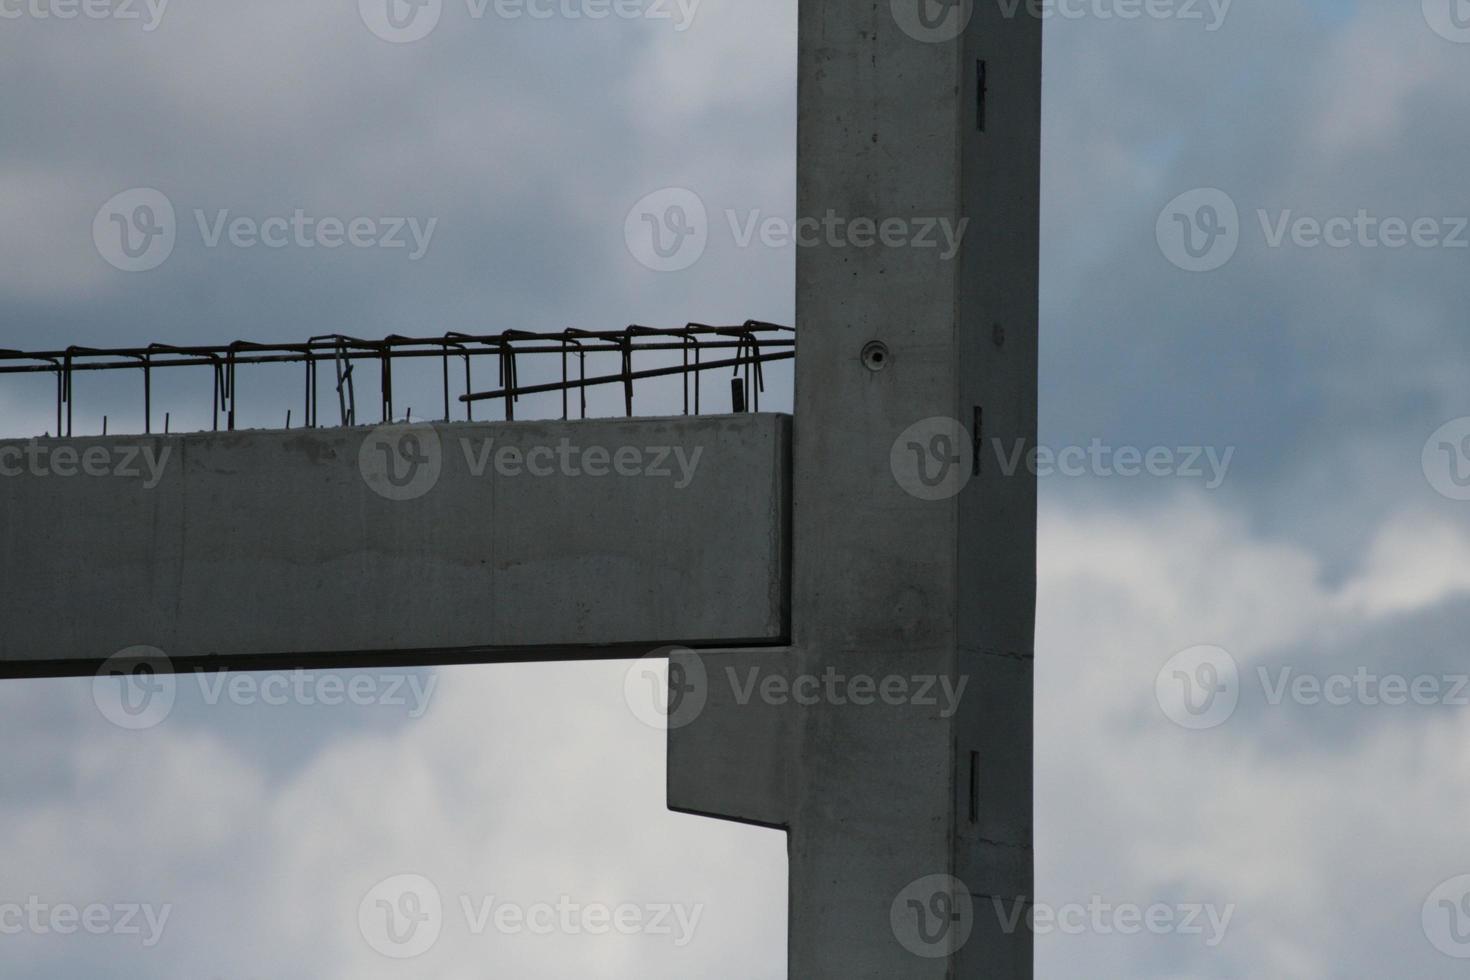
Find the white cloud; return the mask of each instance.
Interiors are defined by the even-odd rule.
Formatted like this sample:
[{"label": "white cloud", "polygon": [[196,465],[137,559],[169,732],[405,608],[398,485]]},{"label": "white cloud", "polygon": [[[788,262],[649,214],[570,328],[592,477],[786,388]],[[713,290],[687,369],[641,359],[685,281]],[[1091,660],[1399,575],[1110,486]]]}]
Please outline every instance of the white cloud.
[{"label": "white cloud", "polygon": [[[1446,967],[1418,933],[1419,903],[1432,887],[1470,859],[1455,817],[1470,803],[1470,712],[1402,714],[1319,756],[1300,743],[1273,744],[1241,718],[1212,731],[1190,732],[1172,725],[1153,702],[1154,675],[1174,652],[1198,644],[1221,644],[1235,655],[1246,678],[1267,655],[1303,649],[1294,666],[1313,671],[1316,657],[1349,674],[1354,667],[1331,659],[1343,645],[1388,621],[1470,592],[1470,547],[1463,536],[1409,517],[1386,521],[1358,574],[1335,588],[1321,579],[1319,562],[1302,549],[1261,538],[1237,517],[1199,501],[1182,500],[1148,516],[1047,511],[1043,522],[1037,678],[1038,852],[1041,900],[1059,904],[1099,895],[1114,902],[1197,901],[1238,906],[1227,941],[1214,951],[1184,937],[1056,936],[1039,940],[1040,976],[1342,976],[1351,964],[1409,962]],[[1414,561],[1415,544],[1437,537],[1438,544]]]}]

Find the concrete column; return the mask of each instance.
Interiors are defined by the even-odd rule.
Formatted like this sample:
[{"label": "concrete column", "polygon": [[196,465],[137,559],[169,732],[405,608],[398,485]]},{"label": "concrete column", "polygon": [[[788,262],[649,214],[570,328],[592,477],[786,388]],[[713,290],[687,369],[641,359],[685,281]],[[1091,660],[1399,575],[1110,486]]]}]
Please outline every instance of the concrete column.
[{"label": "concrete column", "polygon": [[[993,447],[1033,446],[1035,437],[1041,24],[1021,4],[1009,19],[1003,3],[926,0],[800,0],[798,213],[823,222],[823,231],[797,254],[798,349],[793,487],[793,640],[796,671],[802,675],[968,679],[957,713],[944,718],[944,705],[823,703],[793,709],[790,730],[790,977],[795,978],[1030,978],[1032,939],[1023,918],[1032,893],[1032,651],[1035,586],[1035,484],[1024,467],[1006,476]],[[931,876],[951,876],[963,883],[956,895],[940,894]],[[878,225],[878,242],[865,245],[861,218]],[[945,229],[964,232],[958,253],[950,256]],[[1019,929],[1002,927],[1019,910]]]}]

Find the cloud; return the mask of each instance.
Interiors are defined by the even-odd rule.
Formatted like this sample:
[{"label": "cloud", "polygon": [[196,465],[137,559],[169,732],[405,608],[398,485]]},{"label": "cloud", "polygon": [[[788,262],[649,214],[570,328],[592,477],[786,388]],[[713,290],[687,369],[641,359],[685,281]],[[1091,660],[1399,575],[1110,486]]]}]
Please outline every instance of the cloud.
[{"label": "cloud", "polygon": [[[331,734],[305,743],[311,756],[281,780],[266,751],[282,710],[256,704],[226,740],[185,709],[151,731],[111,731],[90,708],[90,681],[29,682],[0,692],[10,705],[46,705],[6,715],[5,727],[35,733],[45,715],[59,718],[44,774],[11,760],[1,812],[10,830],[0,848],[0,903],[37,895],[48,903],[144,902],[173,908],[162,944],[141,952],[129,937],[7,937],[7,975],[53,976],[89,965],[124,978],[383,978],[404,976],[405,964],[376,953],[358,928],[358,906],[377,881],[407,872],[427,876],[443,895],[446,917],[440,942],[411,965],[416,977],[784,976],[784,835],[669,813],[664,806],[664,734],[639,722],[622,700],[624,663],[513,665],[443,669],[432,708],[420,721],[363,731],[355,714],[378,708],[319,710],[301,727]],[[527,928],[473,930],[486,901],[531,909],[564,901],[579,906],[637,906],[650,929],[636,935],[569,933],[535,934]],[[58,779],[67,789],[52,796],[14,791],[16,774],[28,780]],[[655,921],[663,906],[677,907],[667,926]]]},{"label": "cloud", "polygon": [[[1237,658],[1245,692],[1257,685],[1257,668],[1290,667],[1317,676],[1357,669],[1464,672],[1455,650],[1379,646],[1423,635],[1445,603],[1470,595],[1470,550],[1462,536],[1410,515],[1385,520],[1356,574],[1334,587],[1311,552],[1255,534],[1241,518],[1211,503],[1182,499],[1149,516],[1050,510],[1043,521],[1037,675],[1039,896],[1043,902],[1201,902],[1237,908],[1226,942],[1211,950],[1196,937],[1052,936],[1039,939],[1039,976],[1330,976],[1407,972],[1428,977],[1452,972],[1419,931],[1419,905],[1436,884],[1470,862],[1453,816],[1470,801],[1470,711],[1464,708],[1363,706],[1322,709],[1347,718],[1325,742],[1315,739],[1325,715],[1291,703],[1268,708],[1257,691],[1229,723],[1203,733],[1174,726],[1154,702],[1154,676],[1173,653],[1200,644],[1222,644]],[[1405,559],[1407,543],[1437,532],[1443,542],[1423,564]],[[1460,601],[1448,623],[1463,626],[1470,604]]]}]

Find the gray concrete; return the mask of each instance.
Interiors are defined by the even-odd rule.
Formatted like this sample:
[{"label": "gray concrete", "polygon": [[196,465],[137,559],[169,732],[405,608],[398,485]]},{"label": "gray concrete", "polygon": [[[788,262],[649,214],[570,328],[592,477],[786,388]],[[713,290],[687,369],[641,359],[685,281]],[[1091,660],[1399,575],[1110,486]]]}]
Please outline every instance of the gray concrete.
[{"label": "gray concrete", "polygon": [[[772,670],[799,676],[940,677],[970,685],[953,717],[925,704],[742,703],[713,691],[698,718],[670,731],[670,802],[674,808],[779,824],[790,828],[789,976],[802,979],[1030,978],[1033,940],[1025,925],[1006,931],[996,910],[1025,910],[1032,897],[1032,668],[1035,585],[1035,482],[1024,470],[1004,476],[991,459],[954,497],[929,501],[905,492],[890,467],[890,450],[904,429],[929,417],[948,417],[972,428],[979,409],[985,438],[1034,445],[1036,416],[1038,215],[1041,23],[1024,12],[1006,20],[997,4],[976,4],[968,28],[957,39],[925,43],[901,29],[895,15],[925,4],[930,14],[970,4],[802,0],[800,14],[798,213],[803,216],[971,220],[958,259],[944,262],[937,249],[820,245],[797,249],[798,344],[794,466],[793,656]],[[923,928],[946,934],[926,895],[911,905],[905,889],[929,875],[953,875],[973,906],[968,940],[931,957],[913,951]],[[882,364],[864,365],[860,351],[873,340],[888,346]],[[986,88],[981,127],[980,62]]]},{"label": "gray concrete", "polygon": [[[749,415],[725,417],[439,425],[402,431],[362,428],[0,442],[0,672],[80,673],[122,648],[148,644],[183,662],[216,655],[240,667],[273,666],[272,656],[298,663],[368,663],[374,653],[394,659],[491,661],[518,651],[550,656],[570,648],[607,648],[780,642],[786,635],[789,416]],[[390,461],[401,487],[386,479]]]},{"label": "gray concrete", "polygon": [[744,679],[753,670],[762,681],[768,677],[791,678],[796,660],[790,648],[773,650],[675,651],[670,658],[671,686],[683,682],[701,699],[687,711],[670,710],[667,773],[669,807],[675,811],[784,829],[790,824],[796,769],[793,744],[795,714],[789,706],[760,696],[745,698]]},{"label": "gray concrete", "polygon": [[[1032,707],[1035,582],[1035,480],[1022,470],[1007,476],[988,459],[955,493],[927,499],[916,473],[968,448],[969,436],[1029,447],[1035,442],[1041,21],[964,0],[800,0],[798,214],[849,225],[797,251],[798,350],[795,433],[778,417],[436,427],[447,449],[437,487],[416,500],[387,500],[405,488],[358,472],[365,431],[248,434],[151,441],[179,447],[178,462],[153,491],[115,478],[0,478],[1,667],[91,663],[128,644],[153,644],[176,656],[340,655],[342,664],[429,650],[434,661],[678,641],[728,649],[675,655],[671,694],[699,693],[669,732],[669,806],[681,810],[789,830],[789,975],[796,980],[1015,980],[1032,976],[1032,934],[1001,917],[1024,912],[1032,897]],[[704,464],[688,488],[641,478],[470,478],[456,441],[469,433],[515,444],[705,447]],[[895,218],[910,232],[969,221],[958,253],[873,240]],[[912,480],[901,471],[911,425],[940,416],[972,427],[956,444],[918,440]],[[394,434],[363,458],[421,457],[423,446]],[[967,28],[948,40],[917,39],[953,10],[970,16]],[[924,700],[912,685],[926,682],[962,693],[956,702]],[[869,693],[832,698],[819,685],[835,675]],[[914,697],[876,703],[870,695],[893,678]],[[925,884],[933,875],[957,878],[957,896]],[[730,673],[771,680],[771,688],[730,683]]]}]

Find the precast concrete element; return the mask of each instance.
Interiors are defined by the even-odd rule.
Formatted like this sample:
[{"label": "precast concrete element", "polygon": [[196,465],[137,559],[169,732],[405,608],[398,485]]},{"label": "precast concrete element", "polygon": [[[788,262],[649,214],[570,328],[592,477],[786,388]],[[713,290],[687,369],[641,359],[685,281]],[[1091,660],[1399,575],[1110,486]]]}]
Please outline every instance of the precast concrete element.
[{"label": "precast concrete element", "polygon": [[91,672],[112,653],[138,645],[157,647],[178,663],[254,667],[546,658],[684,645],[777,643],[788,635],[789,416],[744,415],[607,421],[475,423],[0,442],[0,672],[37,675]]},{"label": "precast concrete element", "polygon": [[[798,980],[1030,978],[1033,942],[1025,919],[1033,894],[1032,809],[1032,707],[1035,582],[1035,481],[1024,467],[1007,476],[975,452],[981,439],[1035,445],[1036,408],[1041,19],[970,0],[801,1],[797,213],[864,234],[822,237],[797,249],[797,377],[794,449],[792,649],[784,654],[750,651],[679,656],[760,666],[776,678],[767,692],[743,682],[733,694],[720,667],[703,671],[712,687],[700,716],[670,732],[670,806],[676,809],[790,829],[789,976]],[[953,256],[898,232],[930,225],[949,228],[960,245]]]}]

